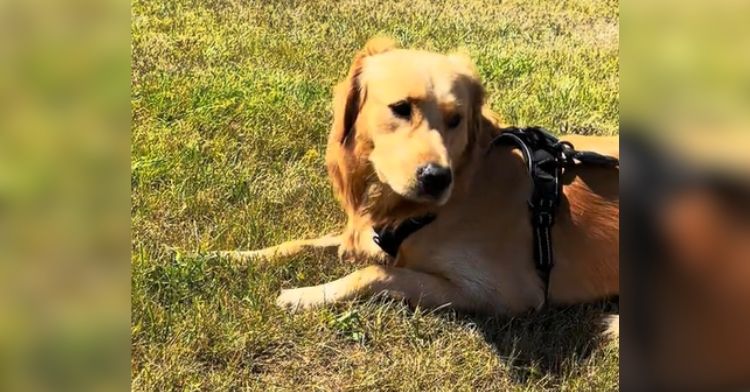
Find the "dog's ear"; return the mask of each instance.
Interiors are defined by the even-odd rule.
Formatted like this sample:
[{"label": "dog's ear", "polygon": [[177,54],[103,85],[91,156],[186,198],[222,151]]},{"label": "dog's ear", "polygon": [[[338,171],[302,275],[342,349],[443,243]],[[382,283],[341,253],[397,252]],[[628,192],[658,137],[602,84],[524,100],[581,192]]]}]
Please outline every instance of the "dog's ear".
[{"label": "dog's ear", "polygon": [[469,104],[471,108],[469,122],[469,143],[472,144],[476,142],[479,132],[483,132],[482,122],[484,102],[485,102],[485,91],[478,74],[476,67],[467,53],[463,52],[454,52],[448,55],[449,59],[456,66],[459,71],[459,78],[466,87],[469,95]]},{"label": "dog's ear", "polygon": [[357,203],[359,189],[354,189],[356,184],[351,182],[355,180],[353,172],[357,170],[358,161],[354,155],[355,122],[366,96],[366,92],[361,85],[359,78],[365,58],[395,49],[396,45],[392,39],[385,37],[379,36],[371,39],[364,46],[355,56],[351,65],[346,79],[335,87],[333,102],[333,125],[329,135],[326,156],[327,167],[336,195],[347,207],[351,207]]},{"label": "dog's ear", "polygon": [[328,141],[336,141],[341,144],[346,143],[350,138],[354,130],[354,126],[364,97],[364,92],[360,84],[359,76],[362,70],[363,61],[367,57],[386,52],[396,48],[395,42],[390,38],[381,36],[377,36],[369,40],[365,45],[355,56],[349,70],[347,77],[344,81],[337,85],[334,91],[333,114],[333,127]]}]

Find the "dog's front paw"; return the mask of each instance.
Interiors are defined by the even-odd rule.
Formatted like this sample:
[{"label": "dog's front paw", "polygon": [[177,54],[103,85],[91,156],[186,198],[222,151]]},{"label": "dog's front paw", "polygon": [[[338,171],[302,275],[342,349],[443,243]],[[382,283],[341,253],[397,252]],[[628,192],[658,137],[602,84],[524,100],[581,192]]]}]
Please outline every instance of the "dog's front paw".
[{"label": "dog's front paw", "polygon": [[320,286],[314,286],[308,287],[282,290],[276,301],[276,305],[282,308],[294,311],[314,308],[325,304],[325,297],[323,288]]}]

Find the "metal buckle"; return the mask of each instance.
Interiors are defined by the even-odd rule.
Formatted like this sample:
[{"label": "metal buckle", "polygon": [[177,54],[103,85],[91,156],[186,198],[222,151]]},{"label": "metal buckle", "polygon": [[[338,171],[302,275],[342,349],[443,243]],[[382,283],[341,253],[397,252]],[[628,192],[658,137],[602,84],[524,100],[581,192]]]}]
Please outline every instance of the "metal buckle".
[{"label": "metal buckle", "polygon": [[573,163],[574,158],[576,151],[572,143],[565,141],[561,141],[554,145],[554,148],[558,151],[559,155],[557,158],[558,159],[558,163],[564,165]]}]

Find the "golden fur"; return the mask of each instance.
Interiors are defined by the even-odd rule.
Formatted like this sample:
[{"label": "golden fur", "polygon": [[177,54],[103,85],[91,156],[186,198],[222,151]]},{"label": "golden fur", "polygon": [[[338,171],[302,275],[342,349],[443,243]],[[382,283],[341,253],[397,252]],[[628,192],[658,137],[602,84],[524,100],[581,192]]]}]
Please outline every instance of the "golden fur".
[{"label": "golden fur", "polygon": [[[348,218],[344,232],[314,240],[294,241],[260,251],[224,253],[235,258],[272,258],[292,254],[310,247],[337,248],[340,256],[378,262],[335,281],[316,286],[283,290],[277,300],[279,307],[306,308],[384,292],[422,306],[435,307],[447,304],[461,310],[498,313],[518,312],[542,306],[545,292],[532,260],[532,235],[527,202],[532,187],[518,152],[506,147],[488,148],[489,140],[501,130],[496,116],[484,106],[484,90],[468,57],[399,49],[388,38],[374,38],[355,57],[346,79],[335,88],[333,125],[328,141],[326,161],[334,192]],[[619,294],[619,208],[618,169],[579,167],[565,174],[564,196],[552,231],[555,261],[550,280],[549,299],[551,303],[579,303]],[[435,221],[407,238],[393,261],[372,241],[373,226],[397,224],[404,219],[430,212],[437,215]],[[454,179],[450,189],[438,200],[422,199],[415,190],[415,171],[429,162],[451,167]],[[576,148],[618,156],[618,137],[570,137]],[[413,109],[410,119],[396,118],[388,105],[407,99]],[[461,120],[453,129],[446,124],[449,118]]]}]

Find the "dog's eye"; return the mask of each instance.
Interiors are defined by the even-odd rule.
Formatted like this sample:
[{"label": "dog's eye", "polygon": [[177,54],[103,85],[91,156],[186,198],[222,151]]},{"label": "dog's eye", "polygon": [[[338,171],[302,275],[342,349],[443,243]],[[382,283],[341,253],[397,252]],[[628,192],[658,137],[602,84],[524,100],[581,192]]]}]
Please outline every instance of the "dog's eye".
[{"label": "dog's eye", "polygon": [[446,120],[446,124],[449,128],[453,128],[457,127],[460,123],[462,119],[460,114],[451,114]]},{"label": "dog's eye", "polygon": [[406,101],[400,101],[390,105],[389,106],[391,110],[396,116],[408,119],[411,115],[411,104]]}]

